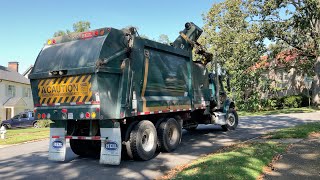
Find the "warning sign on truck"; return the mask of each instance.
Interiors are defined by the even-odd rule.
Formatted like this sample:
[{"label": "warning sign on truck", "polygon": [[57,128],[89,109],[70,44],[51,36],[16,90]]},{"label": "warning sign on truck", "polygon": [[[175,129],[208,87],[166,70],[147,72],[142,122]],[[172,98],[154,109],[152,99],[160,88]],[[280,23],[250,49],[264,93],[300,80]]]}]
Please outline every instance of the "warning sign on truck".
[{"label": "warning sign on truck", "polygon": [[85,102],[90,100],[92,96],[91,87],[91,75],[85,75],[81,76],[65,77],[50,79],[40,80],[39,84],[38,85],[38,94],[40,98],[40,102],[41,104],[52,103],[57,103],[80,102]]}]

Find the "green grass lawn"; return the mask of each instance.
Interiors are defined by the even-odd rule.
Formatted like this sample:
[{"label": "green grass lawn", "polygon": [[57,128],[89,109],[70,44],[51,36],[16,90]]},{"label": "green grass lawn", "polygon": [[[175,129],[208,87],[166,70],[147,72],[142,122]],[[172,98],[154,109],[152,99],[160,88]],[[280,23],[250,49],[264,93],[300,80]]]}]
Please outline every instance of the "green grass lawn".
[{"label": "green grass lawn", "polygon": [[242,145],[239,147],[236,146],[225,152],[209,155],[194,162],[188,167],[182,171],[178,173],[174,179],[209,179],[240,179],[238,180],[247,179],[256,179],[263,171],[264,166],[270,163],[275,155],[276,154],[282,153],[286,150],[286,145],[278,143],[270,142],[265,143],[253,143]]},{"label": "green grass lawn", "polygon": [[0,139],[0,145],[4,145],[15,144],[30,141],[40,139],[48,138],[49,136],[50,129],[48,128],[18,128],[14,129],[8,129],[6,135],[6,139]]},{"label": "green grass lawn", "polygon": [[316,132],[320,132],[320,122],[315,122],[317,123],[309,123],[295,126],[295,127],[286,128],[270,133],[267,135],[269,139],[273,139],[290,138],[307,138],[311,133]]},{"label": "green grass lawn", "polygon": [[[227,148],[218,153],[211,154],[205,157],[199,159],[188,165],[176,169],[168,176],[164,176],[164,178],[175,179],[257,179],[263,172],[263,168],[268,165],[277,154],[284,153],[288,144],[284,144],[280,143],[267,141],[268,142],[258,142],[242,144]],[[309,123],[295,126],[295,127],[281,129],[277,131],[269,133],[266,137],[271,139],[278,138],[307,138],[312,132],[320,132],[320,121],[315,123]]]},{"label": "green grass lawn", "polygon": [[295,113],[302,113],[313,112],[317,111],[316,109],[305,107],[301,107],[303,108],[288,108],[276,110],[264,111],[252,112],[238,111],[238,115],[241,116],[250,116],[267,115],[284,114]]}]

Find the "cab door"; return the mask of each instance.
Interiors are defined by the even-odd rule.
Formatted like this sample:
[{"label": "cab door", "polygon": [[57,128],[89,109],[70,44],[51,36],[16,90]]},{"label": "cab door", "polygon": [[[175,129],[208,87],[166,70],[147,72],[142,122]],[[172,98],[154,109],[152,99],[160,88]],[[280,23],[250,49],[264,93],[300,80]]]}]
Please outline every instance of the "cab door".
[{"label": "cab door", "polygon": [[12,127],[20,127],[21,125],[21,118],[20,120],[21,115],[19,114],[15,116],[11,119],[11,124],[10,122],[11,126]]},{"label": "cab door", "polygon": [[29,116],[28,112],[24,112],[26,113],[22,113],[20,119],[20,126],[24,127],[29,126],[30,126],[29,123],[30,123],[29,120]]}]

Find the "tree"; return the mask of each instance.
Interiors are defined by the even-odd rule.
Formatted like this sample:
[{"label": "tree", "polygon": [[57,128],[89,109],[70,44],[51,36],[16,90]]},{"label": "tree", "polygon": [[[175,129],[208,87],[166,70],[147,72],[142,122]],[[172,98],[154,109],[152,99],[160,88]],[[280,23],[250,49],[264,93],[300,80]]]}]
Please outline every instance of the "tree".
[{"label": "tree", "polygon": [[252,22],[258,22],[262,24],[261,35],[267,37],[272,40],[283,42],[299,53],[301,58],[310,61],[308,62],[314,66],[307,73],[313,75],[312,92],[312,101],[314,105],[320,105],[320,32],[320,0],[249,0],[248,3],[252,5],[251,14],[252,12],[251,18]]},{"label": "tree", "polygon": [[266,50],[263,44],[263,39],[260,35],[260,27],[258,23],[250,23],[248,17],[250,16],[249,12],[250,4],[245,3],[241,0],[226,0],[226,1],[219,3],[213,5],[209,11],[204,17],[205,22],[203,35],[199,41],[203,44],[206,44],[208,50],[213,53],[215,59],[221,64],[223,68],[227,69],[232,78],[231,84],[236,91],[237,101],[249,101],[249,103],[240,103],[243,104],[252,105],[251,110],[257,109],[258,103],[257,104],[258,95],[255,90],[259,81],[259,75],[256,75],[261,71],[250,71],[250,67],[256,64],[260,60],[260,56],[264,54]]},{"label": "tree", "polygon": [[171,42],[172,41],[170,41],[168,36],[164,34],[161,34],[158,39],[158,42],[169,45]]},{"label": "tree", "polygon": [[141,34],[140,37],[146,39],[150,39],[147,35],[143,34]]},{"label": "tree", "polygon": [[73,28],[74,32],[84,32],[89,30],[90,28],[90,22],[86,21],[79,21],[73,24]]},{"label": "tree", "polygon": [[63,36],[67,34],[65,31],[60,30],[56,32],[55,32],[53,36],[54,37]]},{"label": "tree", "polygon": [[[74,31],[73,32],[82,32],[89,31],[90,27],[90,22],[86,21],[79,21],[73,24],[73,29]],[[71,33],[72,33],[71,31],[67,29],[66,31],[60,30],[54,33],[53,36],[54,37],[62,36],[67,35]]]}]

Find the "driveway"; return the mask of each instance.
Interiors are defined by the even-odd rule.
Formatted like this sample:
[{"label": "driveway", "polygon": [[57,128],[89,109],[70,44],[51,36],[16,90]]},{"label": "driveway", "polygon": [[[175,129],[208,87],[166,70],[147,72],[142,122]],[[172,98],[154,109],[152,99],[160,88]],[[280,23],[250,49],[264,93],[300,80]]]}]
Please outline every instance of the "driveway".
[{"label": "driveway", "polygon": [[292,114],[265,116],[241,117],[237,130],[229,132],[223,132],[219,126],[209,125],[205,125],[199,126],[197,130],[193,132],[183,131],[183,139],[181,145],[173,153],[160,153],[152,160],[141,162],[135,161],[123,160],[119,166],[100,165],[98,159],[82,158],[75,155],[68,146],[67,150],[67,160],[64,162],[56,162],[48,161],[48,148],[49,142],[48,140],[7,147],[0,149],[0,179],[103,179],[153,179],[162,175],[168,170],[178,165],[184,164],[198,158],[203,155],[213,152],[222,147],[240,142],[257,137],[269,131],[308,122],[320,121],[320,112],[314,113]]}]

